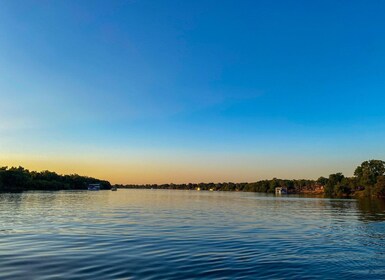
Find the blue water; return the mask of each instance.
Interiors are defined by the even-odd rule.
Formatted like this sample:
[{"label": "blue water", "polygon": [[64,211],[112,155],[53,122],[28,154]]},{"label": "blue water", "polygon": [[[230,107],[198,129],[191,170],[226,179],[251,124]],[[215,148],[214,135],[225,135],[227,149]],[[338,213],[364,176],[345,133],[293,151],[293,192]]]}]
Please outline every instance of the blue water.
[{"label": "blue water", "polygon": [[161,190],[119,190],[115,192],[108,191],[90,192],[28,192],[20,194],[0,194],[0,279],[192,279],[352,279],[385,279],[385,207],[384,202],[293,197],[277,197],[251,193],[240,193]]}]

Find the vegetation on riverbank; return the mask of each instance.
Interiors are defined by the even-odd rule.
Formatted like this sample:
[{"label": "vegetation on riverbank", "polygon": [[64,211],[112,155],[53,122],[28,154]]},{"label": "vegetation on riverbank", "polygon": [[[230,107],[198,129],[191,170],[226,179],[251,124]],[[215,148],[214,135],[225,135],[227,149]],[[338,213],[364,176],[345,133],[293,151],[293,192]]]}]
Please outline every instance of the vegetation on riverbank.
[{"label": "vegetation on riverbank", "polygon": [[0,167],[0,192],[17,192],[31,190],[80,190],[87,189],[88,184],[96,183],[100,183],[102,189],[110,189],[111,185],[109,182],[89,177],[81,176],[76,174],[68,175],[60,175],[54,172],[48,171],[37,172],[35,171],[30,171],[22,167]]},{"label": "vegetation on riverbank", "polygon": [[381,160],[370,160],[364,162],[355,169],[354,177],[346,177],[341,173],[330,174],[328,178],[322,176],[317,180],[287,180],[274,178],[270,180],[265,180],[249,183],[234,183],[230,182],[224,183],[174,184],[165,184],[159,185],[155,184],[139,185],[115,185],[119,188],[163,189],[201,190],[224,191],[238,191],[257,192],[274,193],[276,187],[286,187],[289,193],[298,193],[319,194],[331,197],[348,197],[352,196],[361,197],[366,196],[385,197],[385,162]]},{"label": "vegetation on riverbank", "polygon": [[[141,185],[114,185],[119,188],[170,189],[226,191],[234,191],[257,192],[274,193],[276,187],[282,187],[287,188],[288,193],[297,193],[325,195],[331,197],[372,197],[370,196],[385,198],[385,161],[379,160],[370,160],[364,162],[356,168],[353,177],[346,177],[341,173],[330,174],[328,178],[322,177],[316,180],[287,180],[274,178],[270,180],[264,180],[248,183],[236,183],[228,182],[224,183],[174,184],[165,184],[159,185],[155,184]],[[97,183],[101,184],[101,189],[110,189],[111,185],[108,181],[82,176],[76,174],[70,175],[60,175],[54,172],[48,171],[40,171],[42,172],[30,171],[22,167],[0,167],[0,192],[14,192],[30,190],[79,190],[86,189],[89,184]]]}]

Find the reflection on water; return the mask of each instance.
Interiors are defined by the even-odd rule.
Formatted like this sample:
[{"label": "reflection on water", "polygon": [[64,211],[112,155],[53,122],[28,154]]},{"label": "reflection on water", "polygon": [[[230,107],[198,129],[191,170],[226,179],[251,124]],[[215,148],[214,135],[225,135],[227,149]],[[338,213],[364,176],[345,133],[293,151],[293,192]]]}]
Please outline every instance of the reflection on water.
[{"label": "reflection on water", "polygon": [[357,204],[361,215],[361,219],[364,221],[368,220],[369,221],[384,221],[385,219],[385,200],[375,199],[374,200],[365,198],[367,199],[362,199],[358,200]]},{"label": "reflection on water", "polygon": [[163,190],[120,190],[116,192],[107,191],[93,192],[82,191],[72,192],[30,192],[18,194],[0,194],[0,279],[32,278],[37,279],[70,278],[75,279],[165,279],[206,278],[218,279],[250,278],[296,278],[354,278],[377,279],[385,277],[385,205],[383,201],[306,198],[293,196],[276,197],[262,194]]}]

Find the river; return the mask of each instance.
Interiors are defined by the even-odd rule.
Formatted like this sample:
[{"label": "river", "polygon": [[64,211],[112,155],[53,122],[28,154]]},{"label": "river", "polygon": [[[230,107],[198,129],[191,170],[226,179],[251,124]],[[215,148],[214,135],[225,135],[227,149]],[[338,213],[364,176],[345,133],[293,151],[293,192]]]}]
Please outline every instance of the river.
[{"label": "river", "polygon": [[0,279],[251,279],[385,279],[385,205],[383,201],[370,200],[308,198],[297,196],[277,196],[253,193],[162,190],[118,190],[117,192],[105,191],[95,191],[28,192],[13,194],[0,194]]}]

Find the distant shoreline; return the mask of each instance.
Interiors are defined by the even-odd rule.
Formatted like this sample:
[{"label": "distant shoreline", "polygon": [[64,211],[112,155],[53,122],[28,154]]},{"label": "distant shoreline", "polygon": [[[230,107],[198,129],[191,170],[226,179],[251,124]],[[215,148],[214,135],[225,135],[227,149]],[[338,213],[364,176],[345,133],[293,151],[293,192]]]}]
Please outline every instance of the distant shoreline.
[{"label": "distant shoreline", "polygon": [[[250,191],[224,190],[204,190],[206,189],[201,190],[181,188],[159,188],[137,187],[129,187],[114,185],[116,187],[121,190],[158,190],[165,191],[169,190],[184,191],[188,191],[195,192],[193,191],[204,192],[219,192],[240,193],[263,193],[272,195],[276,193],[268,192],[260,192]],[[303,192],[299,193],[291,192],[290,193],[282,195],[281,196],[299,195],[303,196],[328,198],[324,193],[314,192]],[[342,198],[354,198],[356,197],[350,196],[346,196]]]},{"label": "distant shoreline", "polygon": [[285,189],[286,194],[303,194],[316,195],[330,197],[372,197],[385,198],[385,162],[381,160],[370,160],[364,162],[354,170],[354,177],[346,177],[341,173],[330,174],[328,178],[322,176],[316,180],[309,180],[305,179],[295,180],[280,179],[274,178],[270,180],[262,180],[255,182],[234,183],[230,182],[220,183],[206,183],[172,184],[133,184],[124,185],[120,184],[113,185],[118,188],[137,189],[169,189],[219,191],[237,191],[248,192],[271,193],[275,193],[278,188]]},{"label": "distant shoreline", "polygon": [[322,176],[316,180],[301,179],[297,180],[280,179],[274,178],[270,180],[262,180],[255,182],[232,183],[232,182],[217,183],[159,184],[130,184],[126,185],[120,184],[111,185],[108,181],[85,176],[81,176],[77,174],[65,175],[61,175],[47,170],[39,172],[31,171],[20,166],[11,168],[5,167],[0,167],[0,192],[19,192],[31,190],[86,190],[90,184],[99,184],[101,189],[111,189],[111,187],[133,189],[166,189],[189,190],[223,191],[273,193],[301,194],[316,195],[330,197],[372,197],[385,198],[385,162],[381,160],[370,160],[364,162],[354,170],[354,177],[346,177],[341,173],[330,174],[328,178]]}]

